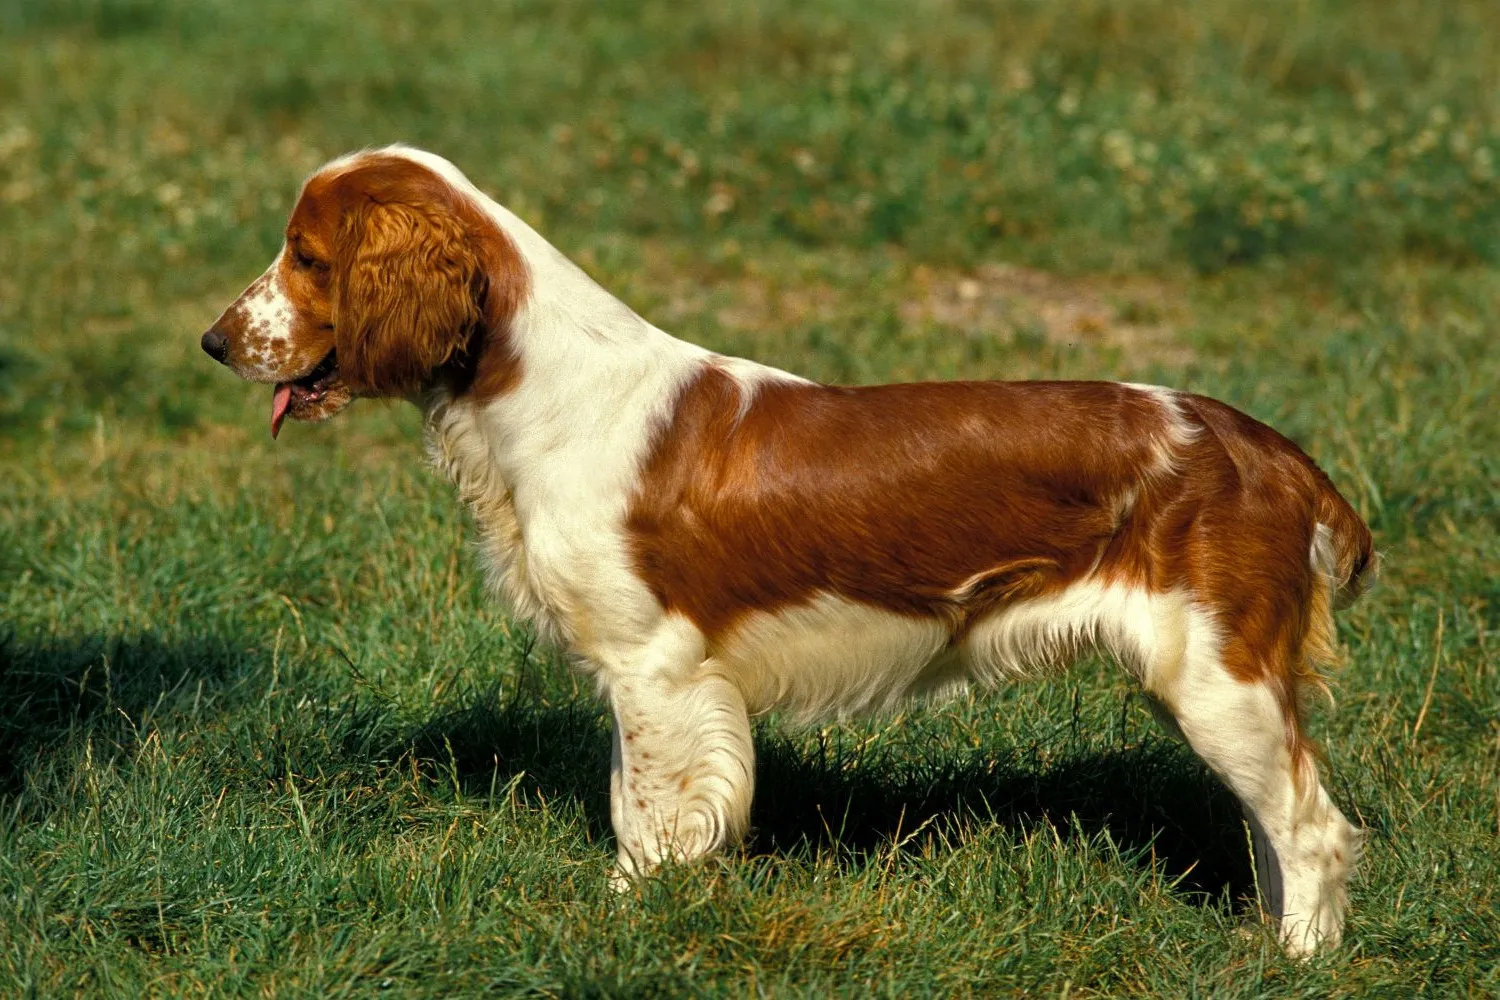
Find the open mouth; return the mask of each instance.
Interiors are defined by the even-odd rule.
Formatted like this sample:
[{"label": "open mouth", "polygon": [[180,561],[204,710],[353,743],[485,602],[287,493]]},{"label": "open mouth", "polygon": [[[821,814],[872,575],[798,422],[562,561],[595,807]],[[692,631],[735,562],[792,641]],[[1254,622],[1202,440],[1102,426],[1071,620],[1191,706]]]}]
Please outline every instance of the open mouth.
[{"label": "open mouth", "polygon": [[330,351],[321,362],[305,375],[290,382],[277,383],[274,388],[271,418],[271,432],[274,439],[279,433],[280,428],[287,414],[304,409],[320,401],[334,384],[337,376],[336,352]]}]

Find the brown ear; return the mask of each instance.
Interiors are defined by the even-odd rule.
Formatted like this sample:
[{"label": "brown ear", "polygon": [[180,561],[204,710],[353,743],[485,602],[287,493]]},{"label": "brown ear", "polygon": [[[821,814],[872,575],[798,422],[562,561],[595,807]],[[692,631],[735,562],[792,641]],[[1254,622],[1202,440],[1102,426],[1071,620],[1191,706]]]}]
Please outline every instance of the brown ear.
[{"label": "brown ear", "polygon": [[481,314],[483,273],[477,254],[458,216],[440,205],[422,206],[400,203],[367,201],[346,213],[338,233],[333,262],[333,321],[340,377],[356,392],[374,395],[405,395],[422,388],[435,370],[465,350]]}]

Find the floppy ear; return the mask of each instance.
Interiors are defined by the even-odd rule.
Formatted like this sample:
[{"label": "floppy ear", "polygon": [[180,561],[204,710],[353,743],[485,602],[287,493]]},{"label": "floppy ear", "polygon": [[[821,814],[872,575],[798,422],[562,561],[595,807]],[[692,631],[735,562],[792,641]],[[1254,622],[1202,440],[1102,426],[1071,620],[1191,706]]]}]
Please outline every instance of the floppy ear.
[{"label": "floppy ear", "polygon": [[481,315],[480,302],[484,280],[478,254],[457,215],[439,206],[418,206],[404,203],[367,201],[345,214],[337,238],[332,269],[335,340],[340,376],[356,392],[374,395],[405,395],[422,388],[435,370],[465,350]]}]

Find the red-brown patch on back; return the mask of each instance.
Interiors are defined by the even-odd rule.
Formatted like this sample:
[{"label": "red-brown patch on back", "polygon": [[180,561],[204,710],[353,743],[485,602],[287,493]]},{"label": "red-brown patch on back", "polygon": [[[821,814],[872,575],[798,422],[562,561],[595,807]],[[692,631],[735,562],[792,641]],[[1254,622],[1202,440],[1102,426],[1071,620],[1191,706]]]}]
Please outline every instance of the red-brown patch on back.
[{"label": "red-brown patch on back", "polygon": [[973,618],[1006,602],[1062,587],[1093,569],[1122,529],[1118,501],[1140,484],[1142,470],[1154,464],[1153,444],[1167,417],[1151,395],[1112,383],[936,383],[849,388],[771,381],[748,388],[711,366],[684,390],[654,446],[626,521],[638,570],[666,609],[684,614],[713,639],[749,613],[797,605],[823,592],[904,614],[941,618],[959,634]]},{"label": "red-brown patch on back", "polygon": [[1086,576],[1158,592],[1182,589],[1220,628],[1223,665],[1235,678],[1269,683],[1283,705],[1290,751],[1305,754],[1297,700],[1332,622],[1308,553],[1318,522],[1333,530],[1344,576],[1358,573],[1372,559],[1368,529],[1308,456],[1279,433],[1220,402],[1179,392],[1170,406],[1158,394],[1107,382],[940,383],[849,388],[771,381],[748,388],[712,365],[683,390],[669,420],[660,428],[626,519],[637,570],[665,609],[685,615],[715,642],[748,614],[802,604],[821,592],[902,614],[942,619],[959,639],[972,621],[1011,602],[1044,595]]}]

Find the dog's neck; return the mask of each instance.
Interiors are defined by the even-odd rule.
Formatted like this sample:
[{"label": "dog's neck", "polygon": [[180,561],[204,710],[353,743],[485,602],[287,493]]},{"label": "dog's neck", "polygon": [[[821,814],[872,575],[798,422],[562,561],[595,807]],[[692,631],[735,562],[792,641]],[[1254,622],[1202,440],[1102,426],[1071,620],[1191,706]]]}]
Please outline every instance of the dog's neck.
[{"label": "dog's neck", "polygon": [[588,519],[588,504],[623,504],[656,427],[667,415],[680,390],[712,355],[653,326],[602,287],[522,220],[481,192],[448,162],[429,155],[420,159],[468,197],[503,231],[524,262],[528,289],[502,336],[489,337],[490,349],[508,349],[516,361],[516,377],[494,396],[442,387],[422,398],[433,458],[474,510],[507,496],[522,531],[541,518],[554,527],[557,518]]},{"label": "dog's neck", "polygon": [[612,296],[520,219],[482,194],[450,167],[449,179],[492,219],[522,256],[528,288],[504,330],[491,331],[484,343],[508,351],[514,374],[492,395],[457,385],[440,386],[419,401],[425,412],[429,453],[438,469],[455,485],[477,526],[491,582],[518,618],[531,621],[543,638],[585,649],[589,644],[577,633],[575,587],[588,586],[606,593],[621,580],[593,579],[592,554],[625,545],[625,539],[605,537],[618,531],[642,463],[681,390],[713,355],[656,328]]}]

